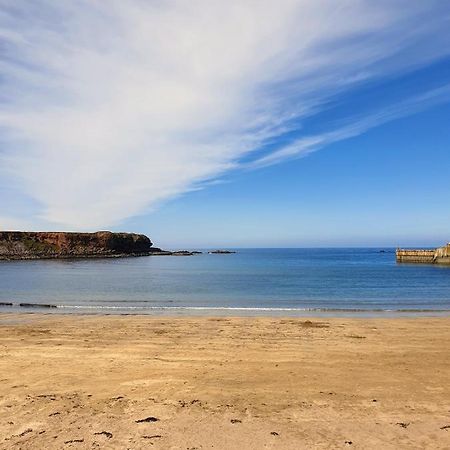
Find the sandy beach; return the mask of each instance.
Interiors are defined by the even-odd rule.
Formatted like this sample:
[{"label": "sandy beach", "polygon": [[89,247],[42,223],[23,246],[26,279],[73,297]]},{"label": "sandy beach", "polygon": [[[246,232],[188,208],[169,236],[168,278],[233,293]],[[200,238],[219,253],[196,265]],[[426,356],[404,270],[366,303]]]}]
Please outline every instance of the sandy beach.
[{"label": "sandy beach", "polygon": [[165,317],[133,316],[90,316],[23,314],[2,314],[0,321],[0,449],[106,448],[111,449],[228,449],[395,448],[450,449],[450,318],[335,319]]}]

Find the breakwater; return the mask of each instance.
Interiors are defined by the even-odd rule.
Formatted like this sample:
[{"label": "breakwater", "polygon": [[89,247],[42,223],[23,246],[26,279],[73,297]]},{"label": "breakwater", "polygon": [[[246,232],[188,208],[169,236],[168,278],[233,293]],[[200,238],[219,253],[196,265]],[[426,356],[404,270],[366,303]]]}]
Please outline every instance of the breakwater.
[{"label": "breakwater", "polygon": [[446,245],[435,249],[396,249],[396,258],[397,262],[402,263],[436,264],[445,264],[450,265],[450,242]]}]

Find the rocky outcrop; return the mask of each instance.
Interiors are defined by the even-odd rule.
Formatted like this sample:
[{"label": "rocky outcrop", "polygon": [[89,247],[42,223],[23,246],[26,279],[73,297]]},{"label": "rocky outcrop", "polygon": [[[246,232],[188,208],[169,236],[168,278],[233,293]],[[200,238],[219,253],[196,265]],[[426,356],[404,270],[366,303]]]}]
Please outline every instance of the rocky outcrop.
[{"label": "rocky outcrop", "polygon": [[181,250],[177,250],[179,251],[174,251],[170,252],[170,255],[173,256],[191,256],[199,254],[203,254],[202,253],[201,251],[195,251]]},{"label": "rocky outcrop", "polygon": [[130,233],[115,233],[107,231],[103,231],[92,233],[62,232],[22,232],[0,231],[0,259],[32,259],[65,258],[142,256],[161,253],[161,249],[153,247],[151,240],[146,235]]}]

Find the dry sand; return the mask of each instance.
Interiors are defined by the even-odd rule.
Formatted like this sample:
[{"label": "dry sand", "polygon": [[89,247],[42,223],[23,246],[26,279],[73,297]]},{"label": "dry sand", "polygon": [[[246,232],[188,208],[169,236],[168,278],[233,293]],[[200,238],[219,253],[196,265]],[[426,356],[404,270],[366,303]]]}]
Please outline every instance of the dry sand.
[{"label": "dry sand", "polygon": [[344,448],[355,449],[450,448],[450,318],[340,319],[218,318],[161,318],[141,316],[0,315],[0,448],[27,449],[103,448],[110,449],[263,449]]}]

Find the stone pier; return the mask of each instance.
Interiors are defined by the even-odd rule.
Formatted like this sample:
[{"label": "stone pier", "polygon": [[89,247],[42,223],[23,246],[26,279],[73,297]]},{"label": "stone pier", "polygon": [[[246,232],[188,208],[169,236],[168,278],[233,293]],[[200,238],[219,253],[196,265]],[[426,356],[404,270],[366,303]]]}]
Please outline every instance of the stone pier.
[{"label": "stone pier", "polygon": [[436,264],[443,264],[450,265],[450,243],[446,244],[448,245],[435,249],[396,249],[396,258],[397,262],[402,263]]}]

